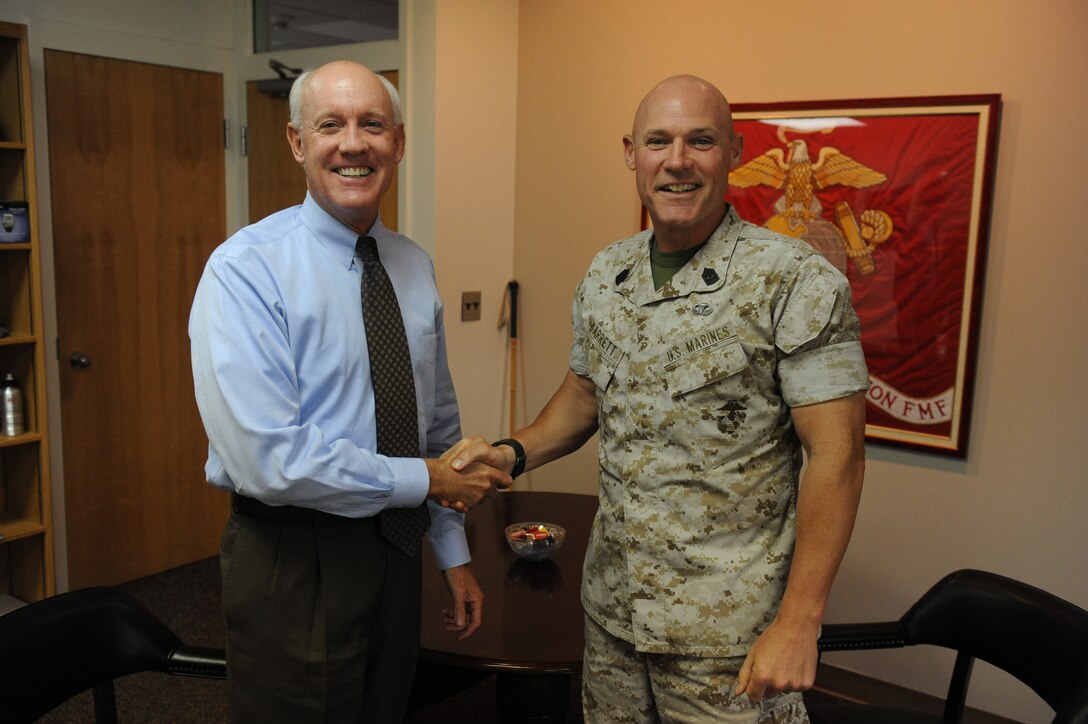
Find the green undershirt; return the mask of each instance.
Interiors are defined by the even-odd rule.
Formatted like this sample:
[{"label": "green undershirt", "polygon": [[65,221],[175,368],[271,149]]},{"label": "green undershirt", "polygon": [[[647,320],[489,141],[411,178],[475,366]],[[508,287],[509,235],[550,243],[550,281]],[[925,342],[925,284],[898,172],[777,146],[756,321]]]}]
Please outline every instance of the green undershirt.
[{"label": "green undershirt", "polygon": [[705,244],[701,244],[694,247],[676,252],[663,252],[657,247],[656,240],[652,240],[650,248],[650,259],[652,276],[656,290],[660,290],[675,274],[679,270],[684,267]]}]

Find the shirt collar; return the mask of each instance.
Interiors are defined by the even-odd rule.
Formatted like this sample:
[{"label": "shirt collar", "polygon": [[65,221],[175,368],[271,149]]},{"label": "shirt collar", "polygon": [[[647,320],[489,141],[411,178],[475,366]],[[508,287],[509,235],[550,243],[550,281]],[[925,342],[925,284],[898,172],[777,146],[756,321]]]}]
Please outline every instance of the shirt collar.
[{"label": "shirt collar", "polygon": [[[324,247],[346,268],[351,268],[355,261],[355,248],[359,235],[329,214],[307,193],[302,205],[301,216],[303,222],[317,241]],[[383,238],[390,234],[378,217],[365,235],[375,237],[380,249]]]},{"label": "shirt collar", "polygon": [[742,221],[730,203],[722,220],[706,243],[684,267],[676,272],[672,279],[659,290],[654,288],[650,263],[649,241],[652,237],[652,231],[645,234],[646,243],[639,245],[638,249],[625,263],[628,274],[621,274],[623,281],[617,277],[616,290],[640,306],[669,298],[688,296],[693,293],[714,291],[724,285],[725,272],[742,227]]}]

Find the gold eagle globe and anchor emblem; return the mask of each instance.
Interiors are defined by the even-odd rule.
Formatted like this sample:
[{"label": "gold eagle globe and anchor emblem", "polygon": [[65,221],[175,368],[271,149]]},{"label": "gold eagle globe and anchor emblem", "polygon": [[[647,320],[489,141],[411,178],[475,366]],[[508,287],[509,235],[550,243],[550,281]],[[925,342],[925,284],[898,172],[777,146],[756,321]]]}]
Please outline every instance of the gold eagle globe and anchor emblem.
[{"label": "gold eagle globe and anchor emblem", "polygon": [[890,238],[894,227],[890,214],[876,209],[866,209],[857,217],[847,201],[836,202],[833,211],[834,223],[823,218],[823,206],[817,195],[818,191],[837,185],[864,188],[887,181],[886,175],[859,162],[829,145],[820,149],[816,162],[812,162],[807,143],[801,139],[787,140],[785,133],[799,130],[780,126],[778,136],[786,148],[772,148],[729,173],[729,184],[741,188],[765,185],[785,192],[774,204],[775,214],[765,221],[764,225],[771,230],[805,240],[845,274],[847,270],[847,259],[852,260],[858,272],[866,276],[875,270],[872,252]]}]

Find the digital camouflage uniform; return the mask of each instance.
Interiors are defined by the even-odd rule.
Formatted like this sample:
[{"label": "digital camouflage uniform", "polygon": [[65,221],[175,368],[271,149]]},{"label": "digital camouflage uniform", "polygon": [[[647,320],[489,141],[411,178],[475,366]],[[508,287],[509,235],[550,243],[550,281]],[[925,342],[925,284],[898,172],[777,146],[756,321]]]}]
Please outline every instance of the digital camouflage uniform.
[{"label": "digital camouflage uniform", "polygon": [[775,616],[787,580],[795,536],[796,498],[803,453],[790,416],[790,408],[834,399],[867,389],[868,379],[848,283],[842,274],[806,243],[743,221],[731,207],[704,247],[658,291],[653,288],[649,256],[650,230],[611,245],[597,255],[574,295],[571,370],[596,384],[600,427],[600,503],[585,563],[582,597],[586,612],[611,634],[635,645],[637,651],[707,657],[742,657]]}]

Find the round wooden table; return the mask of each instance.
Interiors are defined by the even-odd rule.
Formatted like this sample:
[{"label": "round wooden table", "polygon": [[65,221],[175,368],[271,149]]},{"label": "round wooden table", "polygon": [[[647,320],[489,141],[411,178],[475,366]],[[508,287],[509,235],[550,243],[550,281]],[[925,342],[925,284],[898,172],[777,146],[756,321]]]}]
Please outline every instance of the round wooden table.
[{"label": "round wooden table", "polygon": [[[441,612],[452,603],[443,578],[435,564],[429,546],[424,546],[423,604],[421,642],[421,671],[440,676],[453,670],[479,677],[496,673],[498,708],[503,721],[563,722],[569,705],[571,676],[581,674],[584,642],[583,612],[580,600],[582,565],[592,522],[598,506],[597,496],[546,492],[503,492],[466,515],[466,532],[473,559],[471,566],[485,594],[483,626],[462,642],[443,628]],[[546,521],[566,528],[565,542],[551,559],[537,563],[517,557],[505,542],[504,527],[524,521]]]}]

